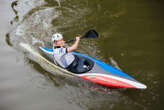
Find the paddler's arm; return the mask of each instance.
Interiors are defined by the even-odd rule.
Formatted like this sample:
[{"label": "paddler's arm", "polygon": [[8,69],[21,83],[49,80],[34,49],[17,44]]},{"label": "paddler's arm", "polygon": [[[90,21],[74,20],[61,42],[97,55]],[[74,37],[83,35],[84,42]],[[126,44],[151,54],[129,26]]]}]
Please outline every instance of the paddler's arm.
[{"label": "paddler's arm", "polygon": [[75,42],[71,47],[67,48],[67,52],[70,52],[75,50],[79,47],[78,46],[80,39],[80,37],[76,37],[76,41]]}]

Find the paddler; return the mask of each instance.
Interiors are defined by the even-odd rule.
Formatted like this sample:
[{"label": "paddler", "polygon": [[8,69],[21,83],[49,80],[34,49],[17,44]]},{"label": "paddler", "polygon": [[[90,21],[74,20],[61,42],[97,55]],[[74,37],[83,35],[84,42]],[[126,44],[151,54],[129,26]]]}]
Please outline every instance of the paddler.
[{"label": "paddler", "polygon": [[[65,42],[63,38],[63,35],[60,33],[54,33],[52,37],[53,47],[54,63],[62,67],[63,68],[67,69],[69,71],[73,72],[78,73],[78,71],[77,67],[79,66],[83,66],[81,67],[80,67],[80,71],[85,71],[86,67],[85,65],[78,65],[78,60],[77,56],[74,56],[71,52],[71,51],[75,51],[78,47],[80,39],[80,38],[81,37],[77,36],[75,41],[73,45],[67,48],[63,47],[65,46]],[[82,69],[84,70],[81,70]]]}]

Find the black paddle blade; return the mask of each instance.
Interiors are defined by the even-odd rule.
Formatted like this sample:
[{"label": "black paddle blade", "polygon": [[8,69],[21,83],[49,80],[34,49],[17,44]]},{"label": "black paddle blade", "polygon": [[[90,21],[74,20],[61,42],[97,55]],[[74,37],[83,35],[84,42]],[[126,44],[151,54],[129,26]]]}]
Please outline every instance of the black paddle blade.
[{"label": "black paddle blade", "polygon": [[81,37],[83,38],[98,38],[99,35],[98,34],[93,28],[91,31],[90,29],[87,33],[86,32],[84,36]]}]

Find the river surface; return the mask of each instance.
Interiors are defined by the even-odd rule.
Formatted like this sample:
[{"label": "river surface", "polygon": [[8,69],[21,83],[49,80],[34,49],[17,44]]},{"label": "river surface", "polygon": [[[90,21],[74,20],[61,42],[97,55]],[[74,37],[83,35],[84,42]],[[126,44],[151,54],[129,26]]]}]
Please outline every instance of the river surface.
[{"label": "river surface", "polygon": [[[164,21],[162,0],[11,0],[1,0],[0,3],[0,49],[1,47],[0,58],[0,110],[158,110],[162,109],[162,105],[160,92],[161,74],[163,51],[162,47],[164,31]],[[100,34],[100,38],[96,39],[87,39],[81,40],[78,51],[101,60],[127,73],[139,81],[147,85],[147,90],[121,89],[112,89],[86,83],[76,78],[67,78],[67,77],[51,75],[51,71],[46,64],[42,64],[33,57],[22,49],[19,44],[23,42],[36,49],[40,45],[46,45],[51,39],[51,35],[56,32],[60,32],[64,35],[64,39],[67,40],[73,39],[78,34],[82,35],[90,29],[95,29]]]}]

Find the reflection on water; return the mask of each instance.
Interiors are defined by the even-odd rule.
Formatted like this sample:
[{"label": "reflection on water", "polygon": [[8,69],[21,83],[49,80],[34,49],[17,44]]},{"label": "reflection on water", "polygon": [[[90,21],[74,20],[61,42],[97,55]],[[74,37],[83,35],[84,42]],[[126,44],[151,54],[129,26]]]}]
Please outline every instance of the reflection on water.
[{"label": "reflection on water", "polygon": [[[149,110],[160,109],[159,96],[160,71],[161,65],[158,63],[161,61],[162,55],[161,45],[162,41],[160,37],[163,36],[163,31],[161,27],[164,24],[163,19],[161,3],[158,1],[153,0],[149,1],[145,0],[129,0],[125,1],[119,0],[93,0],[95,1],[87,0],[16,0],[8,3],[3,0],[1,4],[5,3],[9,5],[15,15],[11,21],[10,21],[12,29],[2,38],[0,46],[2,47],[1,57],[0,96],[0,107],[3,107],[9,110],[27,110],[32,109],[39,110],[46,109],[50,110],[61,109],[69,110],[67,109],[78,110],[82,109],[93,110],[125,109],[128,110]],[[110,64],[110,63],[124,71],[138,80],[146,84],[148,87],[145,91],[126,89],[108,89],[104,92],[104,87],[94,84],[93,85],[75,78],[70,78],[52,75],[48,70],[42,68],[41,63],[29,58],[28,55],[23,53],[18,44],[21,42],[25,42],[35,48],[39,45],[46,45],[47,42],[50,42],[51,36],[54,32],[61,32],[64,36],[65,40],[73,39],[78,33],[82,35],[91,28],[96,29],[100,35],[99,39],[86,40],[81,40],[80,46],[78,52],[84,53]]]}]

